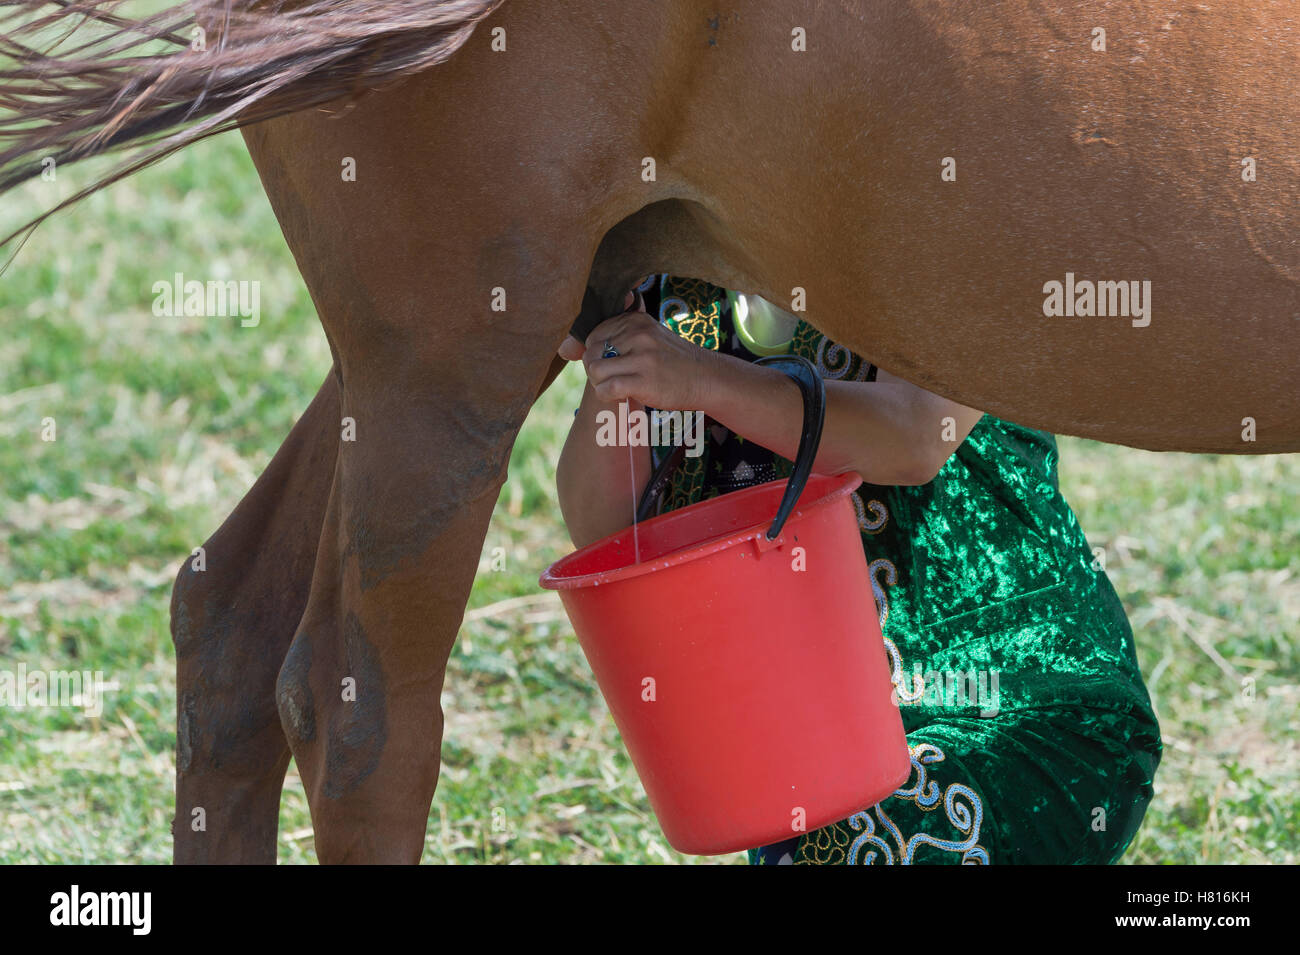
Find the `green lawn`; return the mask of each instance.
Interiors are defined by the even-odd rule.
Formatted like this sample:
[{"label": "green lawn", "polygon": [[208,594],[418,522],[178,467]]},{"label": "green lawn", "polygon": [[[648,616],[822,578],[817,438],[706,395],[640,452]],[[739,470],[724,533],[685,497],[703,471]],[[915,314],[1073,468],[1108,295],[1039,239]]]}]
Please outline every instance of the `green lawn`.
[{"label": "green lawn", "polygon": [[[227,135],[205,143],[64,213],[36,232],[0,282],[0,668],[101,670],[117,684],[98,719],[67,709],[0,709],[0,862],[165,862],[170,856],[175,687],[166,609],[178,562],[213,531],[263,468],[329,368],[329,354],[310,302],[239,138]],[[1156,796],[1127,862],[1296,862],[1300,809],[1300,662],[1295,643],[1300,610],[1300,457],[1165,456],[1062,438],[1062,485],[1128,607],[1167,743]],[[443,695],[447,719],[441,783],[428,826],[425,859],[431,862],[696,862],[667,848],[557,602],[535,586],[539,570],[568,549],[553,498],[553,468],[582,380],[571,367],[535,411],[518,441]],[[154,317],[151,286],[179,272],[198,279],[255,278],[261,282],[261,323],[245,329],[237,319]],[[309,818],[301,783],[291,769],[281,813],[281,861],[313,861]],[[73,167],[4,201],[1,227],[73,191],[91,173]],[[497,547],[505,551],[505,570],[486,569]],[[54,418],[55,441],[41,440],[47,418]]]}]

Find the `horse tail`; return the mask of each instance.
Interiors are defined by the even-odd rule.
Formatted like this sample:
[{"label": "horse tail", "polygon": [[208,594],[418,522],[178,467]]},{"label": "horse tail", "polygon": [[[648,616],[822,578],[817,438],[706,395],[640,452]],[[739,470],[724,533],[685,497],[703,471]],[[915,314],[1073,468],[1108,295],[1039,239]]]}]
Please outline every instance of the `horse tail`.
[{"label": "horse tail", "polygon": [[127,161],[70,198],[0,239],[1,248],[66,206],[204,137],[289,113],[347,99],[427,69],[448,59],[503,0],[189,0],[145,17],[122,16],[122,0],[8,0],[0,17],[0,195],[50,167],[130,147]]}]

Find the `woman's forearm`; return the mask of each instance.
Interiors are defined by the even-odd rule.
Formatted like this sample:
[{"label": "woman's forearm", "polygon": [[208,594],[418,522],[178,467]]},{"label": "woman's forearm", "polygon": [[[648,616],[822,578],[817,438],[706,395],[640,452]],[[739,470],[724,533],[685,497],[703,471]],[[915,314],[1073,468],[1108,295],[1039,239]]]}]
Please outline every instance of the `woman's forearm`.
[{"label": "woman's forearm", "polygon": [[[620,402],[599,400],[588,383],[557,466],[557,491],[562,515],[574,545],[582,547],[632,524],[634,507],[649,479],[651,469],[649,452],[646,447],[633,447],[630,454],[627,446],[616,444],[601,446],[597,441],[599,426],[597,415],[604,410],[617,414]],[[629,411],[641,408],[639,402],[631,401]]]},{"label": "woman's forearm", "polygon": [[[883,382],[826,381],[826,411],[823,435],[813,468],[816,473],[832,474],[856,471],[869,483],[881,485],[914,485],[928,482],[970,429],[960,419],[978,414],[903,382],[894,380]],[[777,369],[714,353],[701,410],[737,434],[790,460],[795,458],[802,429],[803,405],[798,386]],[[955,419],[956,440],[945,441],[945,418],[950,411]]]},{"label": "woman's forearm", "polygon": [[[616,442],[599,445],[597,416],[603,412],[616,414],[624,398],[633,410],[643,410],[645,403],[658,408],[700,411],[741,437],[792,461],[796,457],[804,417],[799,387],[778,369],[704,349],[684,340],[642,312],[630,312],[603,322],[587,340],[615,348],[617,354],[605,359],[592,344],[584,349],[588,382],[557,469],[560,508],[574,543],[580,547],[627,527],[651,472],[651,459],[646,447],[629,448]],[[869,483],[886,486],[925,484],[931,480],[981,417],[980,413],[880,371],[875,382],[826,381],[826,419],[813,470],[826,474],[857,472]]]}]

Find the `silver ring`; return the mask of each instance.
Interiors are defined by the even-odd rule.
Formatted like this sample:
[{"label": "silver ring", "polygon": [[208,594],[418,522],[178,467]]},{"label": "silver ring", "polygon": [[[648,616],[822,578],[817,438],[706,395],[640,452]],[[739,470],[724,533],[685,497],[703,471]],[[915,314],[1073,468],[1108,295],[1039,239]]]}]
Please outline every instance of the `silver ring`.
[{"label": "silver ring", "polygon": [[619,357],[619,353],[616,348],[614,348],[608,340],[605,340],[601,358]]}]

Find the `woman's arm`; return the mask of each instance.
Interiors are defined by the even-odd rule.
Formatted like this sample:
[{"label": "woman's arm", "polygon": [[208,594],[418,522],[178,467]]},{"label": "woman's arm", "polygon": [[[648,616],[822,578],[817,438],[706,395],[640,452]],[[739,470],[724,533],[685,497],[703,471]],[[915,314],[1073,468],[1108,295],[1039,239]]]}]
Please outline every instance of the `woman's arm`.
[{"label": "woman's arm", "polygon": [[[596,440],[599,427],[597,417],[602,411],[617,414],[622,401],[599,399],[589,379],[557,465],[557,490],[562,515],[574,546],[580,548],[630,525],[633,521],[634,509],[649,479],[652,469],[648,447],[600,446]],[[560,356],[572,361],[584,358],[584,346],[570,337],[560,349]],[[643,410],[643,404],[631,398],[628,411]],[[624,314],[628,316],[640,314],[648,319],[643,302],[637,311]],[[633,297],[630,293],[624,305],[630,305]]]},{"label": "woman's arm", "polygon": [[[650,477],[651,463],[648,447],[601,446],[595,441],[598,429],[597,414],[602,411],[618,412],[619,401],[607,401],[597,398],[592,385],[588,381],[557,466],[556,480],[561,513],[575,547],[582,547],[632,524],[634,509]],[[642,405],[634,399],[629,402],[629,411],[640,409]]]},{"label": "woman's arm", "polygon": [[[628,477],[627,448],[597,448],[595,414],[600,409],[616,409],[622,399],[657,408],[701,410],[734,432],[788,459],[795,458],[804,415],[799,388],[780,371],[696,346],[641,312],[631,312],[605,321],[593,331],[581,356],[588,373],[588,387],[557,470],[561,508],[575,544],[581,546],[629,525],[634,499]],[[827,404],[825,425],[813,471],[828,474],[856,471],[869,483],[884,485],[918,485],[931,480],[983,415],[881,371],[876,382],[826,381]],[[637,447],[638,477],[636,498],[649,476],[649,455]],[[619,357],[600,358],[607,341],[619,351]],[[561,353],[576,358],[580,346],[569,341]]]},{"label": "woman's arm", "polygon": [[[823,434],[813,471],[827,475],[855,471],[869,483],[887,486],[924,484],[930,482],[983,415],[879,370],[876,382],[825,381],[827,405]],[[798,387],[780,371],[711,352],[715,360],[709,374],[701,380],[700,408],[729,429],[793,461],[802,427],[803,407]]]}]

